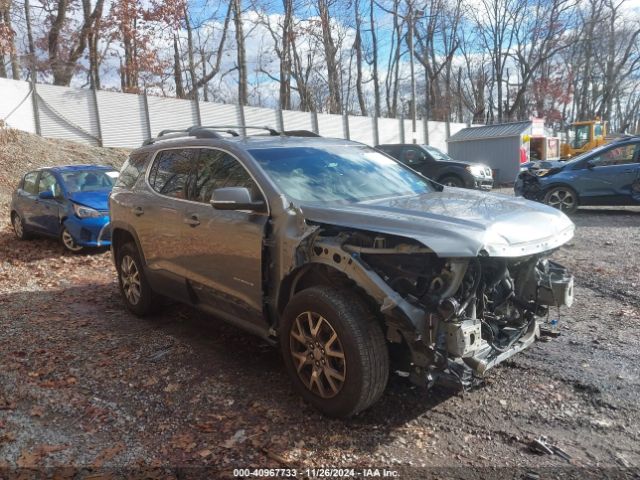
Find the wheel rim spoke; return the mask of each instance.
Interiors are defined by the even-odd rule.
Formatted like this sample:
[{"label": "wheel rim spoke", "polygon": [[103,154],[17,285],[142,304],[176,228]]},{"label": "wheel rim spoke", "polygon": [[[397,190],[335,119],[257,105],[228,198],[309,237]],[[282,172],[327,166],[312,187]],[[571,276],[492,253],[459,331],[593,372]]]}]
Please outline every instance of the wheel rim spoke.
[{"label": "wheel rim spoke", "polygon": [[121,262],[120,275],[122,284],[122,288],[127,299],[132,304],[137,304],[141,296],[141,287],[140,274],[133,259],[129,256],[125,256]]},{"label": "wheel rim spoke", "polygon": [[332,398],[340,392],[346,379],[346,363],[343,348],[337,333],[327,319],[314,312],[308,311],[300,314],[294,321],[291,328],[289,341],[291,357],[298,376],[308,390],[323,398]]}]

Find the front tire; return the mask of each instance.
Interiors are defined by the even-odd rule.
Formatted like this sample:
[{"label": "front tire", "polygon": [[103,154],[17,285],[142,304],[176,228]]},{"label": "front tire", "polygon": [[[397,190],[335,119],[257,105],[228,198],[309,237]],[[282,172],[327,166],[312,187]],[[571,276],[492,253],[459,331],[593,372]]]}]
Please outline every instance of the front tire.
[{"label": "front tire", "polygon": [[439,183],[440,183],[445,186],[461,188],[464,187],[464,183],[462,179],[459,177],[454,175],[450,175],[442,178]]},{"label": "front tire", "polygon": [[143,268],[143,264],[136,246],[132,243],[126,243],[117,249],[116,260],[119,288],[126,307],[130,311],[136,315],[140,316],[144,316],[154,312],[158,304],[157,297],[146,278]]},{"label": "front tire", "polygon": [[389,355],[382,330],[368,306],[355,292],[324,286],[317,286],[302,291],[296,294],[285,309],[281,329],[281,349],[286,367],[297,390],[309,403],[328,416],[345,418],[356,414],[369,407],[379,399],[386,387],[389,373]]},{"label": "front tire", "polygon": [[573,214],[577,209],[579,204],[578,201],[578,195],[572,188],[564,186],[559,186],[550,189],[544,194],[543,202],[548,205],[560,210],[567,214]]},{"label": "front tire", "polygon": [[60,240],[63,246],[69,251],[73,253],[77,253],[83,250],[82,246],[77,244],[75,240],[71,234],[66,227],[63,227],[60,236]]}]

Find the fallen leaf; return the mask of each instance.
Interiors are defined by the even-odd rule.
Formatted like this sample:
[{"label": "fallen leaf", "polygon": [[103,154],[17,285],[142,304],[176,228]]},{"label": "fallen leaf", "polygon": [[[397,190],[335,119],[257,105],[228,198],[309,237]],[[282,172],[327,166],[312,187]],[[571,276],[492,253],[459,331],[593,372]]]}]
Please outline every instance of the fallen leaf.
[{"label": "fallen leaf", "polygon": [[178,391],[179,387],[179,385],[177,384],[169,384],[164,388],[164,392],[170,393]]},{"label": "fallen leaf", "polygon": [[24,449],[21,453],[16,462],[17,466],[20,468],[32,468],[36,466],[38,462],[42,459],[43,454],[39,452],[35,451],[30,452]]},{"label": "fallen leaf", "polygon": [[205,458],[211,455],[211,450],[207,449],[203,449],[197,453],[200,457]]},{"label": "fallen leaf", "polygon": [[44,415],[44,408],[41,406],[34,406],[30,411],[30,415],[36,417],[43,417]]},{"label": "fallen leaf", "polygon": [[111,447],[106,449],[101,452],[95,459],[91,465],[96,468],[101,468],[105,462],[110,460],[123,450],[125,449],[125,445],[122,443],[118,443]]},{"label": "fallen leaf", "polygon": [[241,443],[242,443],[247,439],[244,428],[236,431],[234,435],[226,441],[223,445],[224,447],[229,449],[233,448],[236,444]]}]

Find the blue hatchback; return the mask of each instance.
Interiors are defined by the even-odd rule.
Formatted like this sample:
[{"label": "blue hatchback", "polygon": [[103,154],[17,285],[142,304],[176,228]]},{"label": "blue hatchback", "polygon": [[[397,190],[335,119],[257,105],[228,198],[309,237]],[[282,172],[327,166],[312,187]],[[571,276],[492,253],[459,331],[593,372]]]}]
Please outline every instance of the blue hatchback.
[{"label": "blue hatchback", "polygon": [[640,136],[632,136],[622,138],[579,156],[569,162],[533,162],[523,165],[514,187],[516,195],[542,202],[571,214],[580,206],[599,205],[613,206],[624,205],[640,205]]},{"label": "blue hatchback", "polygon": [[59,238],[66,249],[76,253],[86,247],[101,247],[110,245],[110,236],[108,198],[119,172],[110,167],[85,165],[44,168],[27,173],[21,180],[12,197],[11,210],[11,220],[15,234],[20,239],[26,239],[32,234],[42,234]]}]

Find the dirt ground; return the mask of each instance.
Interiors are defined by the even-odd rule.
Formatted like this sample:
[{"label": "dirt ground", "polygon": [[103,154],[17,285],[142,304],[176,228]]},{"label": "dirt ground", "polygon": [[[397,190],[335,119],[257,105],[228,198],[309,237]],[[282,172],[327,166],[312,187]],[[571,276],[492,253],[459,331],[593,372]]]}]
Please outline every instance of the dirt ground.
[{"label": "dirt ground", "polygon": [[[306,470],[323,467],[354,468],[357,476],[365,467],[397,471],[397,478],[584,478],[632,478],[640,472],[640,336],[640,208],[581,210],[573,217],[578,229],[574,240],[555,253],[554,258],[572,269],[577,282],[575,306],[560,313],[561,337],[535,346],[490,372],[485,386],[460,394],[438,389],[427,391],[412,386],[402,378],[393,377],[381,402],[351,421],[327,420],[301,401],[293,391],[277,350],[222,322],[184,306],[170,305],[154,318],[139,319],[126,312],[120,299],[109,252],[101,251],[72,255],[53,240],[41,239],[19,242],[9,227],[6,189],[0,196],[0,479],[22,469],[58,468],[60,478],[140,477],[144,469],[148,478],[228,478],[239,468],[296,468],[298,478],[323,474]],[[543,435],[570,457],[532,453],[528,442]]]}]

